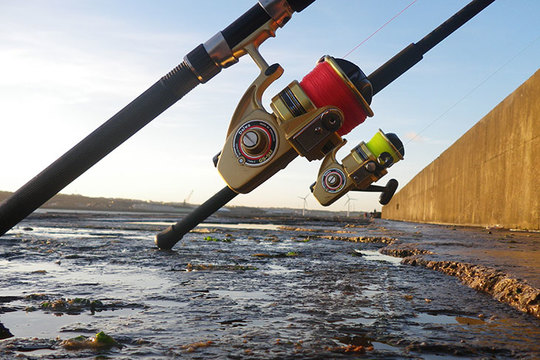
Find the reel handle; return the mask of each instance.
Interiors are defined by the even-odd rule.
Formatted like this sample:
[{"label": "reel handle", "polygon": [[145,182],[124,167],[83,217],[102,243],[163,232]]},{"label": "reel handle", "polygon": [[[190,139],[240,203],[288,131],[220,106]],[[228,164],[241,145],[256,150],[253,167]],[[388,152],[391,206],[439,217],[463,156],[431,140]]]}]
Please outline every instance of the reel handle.
[{"label": "reel handle", "polygon": [[155,242],[158,248],[165,250],[170,250],[187,233],[234,198],[238,194],[226,186],[221,190],[182,219],[175,224],[170,226],[163,231],[157,234],[155,238]]}]

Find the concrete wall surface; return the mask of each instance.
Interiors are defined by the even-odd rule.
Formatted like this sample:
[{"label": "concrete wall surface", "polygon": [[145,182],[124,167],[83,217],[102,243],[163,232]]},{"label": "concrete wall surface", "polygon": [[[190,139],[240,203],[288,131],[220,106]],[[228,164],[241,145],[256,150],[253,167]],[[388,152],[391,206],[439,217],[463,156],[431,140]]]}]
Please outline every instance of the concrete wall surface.
[{"label": "concrete wall surface", "polygon": [[383,207],[382,218],[408,221],[479,226],[501,226],[505,228],[513,228],[535,230],[540,230],[540,163],[540,82],[540,70],[539,70],[430,164],[418,174],[396,194],[389,204]]}]

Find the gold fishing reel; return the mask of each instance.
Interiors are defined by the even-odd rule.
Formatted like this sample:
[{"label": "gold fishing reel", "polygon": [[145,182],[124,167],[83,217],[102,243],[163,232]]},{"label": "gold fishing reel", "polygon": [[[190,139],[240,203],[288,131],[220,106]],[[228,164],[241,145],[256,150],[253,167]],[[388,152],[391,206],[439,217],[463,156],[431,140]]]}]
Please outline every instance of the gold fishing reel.
[{"label": "gold fishing reel", "polygon": [[403,159],[404,153],[403,144],[395,134],[391,133],[385,134],[381,129],[368,143],[362,142],[357,146],[339,163],[336,159],[336,152],[346,144],[345,140],[325,157],[321,165],[316,182],[310,187],[316,199],[324,206],[330,205],[350,191],[381,192],[380,202],[383,206],[388,203],[394,194],[398,184],[395,179],[391,179],[386,186],[371,185],[388,173],[387,169],[397,162]]},{"label": "gold fishing reel", "polygon": [[[265,90],[283,74],[283,68],[278,64],[268,66],[254,47],[247,50],[262,71],[244,94],[234,113],[227,132],[225,143],[222,150],[214,159],[214,163],[229,188],[238,193],[248,193],[279,171],[299,155],[310,161],[322,159],[344,141],[338,133],[345,120],[345,114],[339,106],[329,105],[316,106],[304,90],[298,81],[294,81],[272,99],[270,106],[273,112],[267,112],[262,104],[262,97]],[[325,56],[319,61],[330,65],[337,78],[347,80],[342,83],[355,97],[368,116],[374,115],[364,95],[371,101],[371,89],[366,76],[357,66],[344,60]],[[353,67],[345,70],[341,67],[349,64]]]}]

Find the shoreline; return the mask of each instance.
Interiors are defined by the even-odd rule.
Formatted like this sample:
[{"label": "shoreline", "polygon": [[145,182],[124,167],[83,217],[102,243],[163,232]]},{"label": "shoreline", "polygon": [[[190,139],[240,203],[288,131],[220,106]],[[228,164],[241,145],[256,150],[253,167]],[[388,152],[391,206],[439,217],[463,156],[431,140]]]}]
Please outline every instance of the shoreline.
[{"label": "shoreline", "polygon": [[498,301],[507,304],[520,311],[540,319],[540,289],[525,279],[514,275],[502,269],[500,265],[495,262],[490,266],[459,259],[445,259],[445,254],[437,249],[425,249],[421,243],[413,244],[408,244],[397,239],[378,251],[383,254],[400,258],[402,264],[413,266],[420,266],[458,278],[466,286],[489,295]]},{"label": "shoreline", "polygon": [[[384,219],[378,225],[389,234],[380,238],[337,236],[326,237],[335,240],[358,242],[377,242],[384,246],[377,250],[382,254],[400,258],[403,265],[420,266],[458,278],[462,284],[489,295],[497,301],[509,305],[515,309],[540,319],[540,250],[537,249],[540,242],[540,236],[537,232],[515,231],[504,229],[488,229],[464,226],[448,226],[433,224],[412,223]],[[384,228],[386,222],[389,229]],[[402,230],[396,231],[396,226]]]}]

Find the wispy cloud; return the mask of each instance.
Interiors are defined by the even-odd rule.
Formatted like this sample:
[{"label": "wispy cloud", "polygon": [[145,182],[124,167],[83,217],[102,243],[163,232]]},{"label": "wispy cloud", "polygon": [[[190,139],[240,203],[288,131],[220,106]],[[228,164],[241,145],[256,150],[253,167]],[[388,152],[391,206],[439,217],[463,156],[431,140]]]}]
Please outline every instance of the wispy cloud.
[{"label": "wispy cloud", "polygon": [[421,143],[426,142],[426,138],[425,138],[416,132],[412,131],[410,131],[405,134],[405,138],[411,142],[416,142]]},{"label": "wispy cloud", "polygon": [[408,131],[410,132],[405,133],[404,137],[408,140],[407,143],[411,143],[411,142],[427,144],[434,145],[443,145],[448,143],[448,140],[444,139],[436,139],[424,136],[417,132],[413,131]]}]

